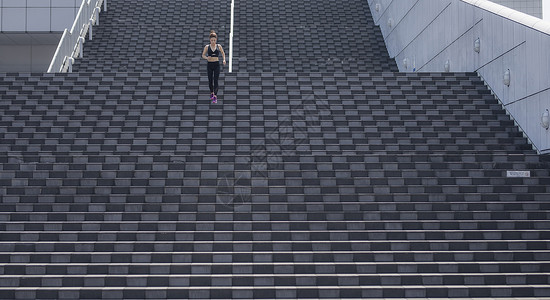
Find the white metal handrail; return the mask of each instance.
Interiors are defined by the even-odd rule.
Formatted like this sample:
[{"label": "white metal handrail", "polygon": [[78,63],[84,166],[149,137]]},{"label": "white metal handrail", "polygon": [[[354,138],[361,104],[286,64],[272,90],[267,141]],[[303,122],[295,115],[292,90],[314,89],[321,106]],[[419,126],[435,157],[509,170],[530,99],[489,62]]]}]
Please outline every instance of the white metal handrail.
[{"label": "white metal handrail", "polygon": [[230,74],[232,72],[233,60],[233,42],[234,22],[234,0],[232,0],[231,5],[230,27],[230,37],[229,56],[229,70]]},{"label": "white metal handrail", "polygon": [[72,72],[72,65],[76,57],[83,58],[83,45],[85,40],[84,38],[89,32],[89,39],[92,40],[93,36],[92,26],[99,24],[99,14],[103,4],[103,10],[107,11],[107,0],[83,0],[72,26],[70,30],[65,29],[51,62],[47,72],[49,73],[62,72]]}]

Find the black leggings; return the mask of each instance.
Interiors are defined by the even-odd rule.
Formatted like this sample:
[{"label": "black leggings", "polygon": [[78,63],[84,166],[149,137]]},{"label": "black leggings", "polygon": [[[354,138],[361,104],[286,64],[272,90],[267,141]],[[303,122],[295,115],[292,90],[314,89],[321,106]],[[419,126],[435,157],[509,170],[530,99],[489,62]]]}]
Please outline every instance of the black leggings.
[{"label": "black leggings", "polygon": [[220,72],[220,66],[219,62],[208,62],[207,67],[208,76],[210,93],[213,93],[217,95],[218,91],[218,80]]}]

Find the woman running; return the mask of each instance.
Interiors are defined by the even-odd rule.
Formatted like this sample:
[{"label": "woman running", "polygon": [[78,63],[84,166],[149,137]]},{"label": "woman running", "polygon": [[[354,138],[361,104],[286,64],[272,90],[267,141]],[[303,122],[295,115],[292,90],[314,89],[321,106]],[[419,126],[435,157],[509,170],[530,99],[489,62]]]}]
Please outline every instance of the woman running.
[{"label": "woman running", "polygon": [[220,71],[219,58],[221,52],[223,59],[223,64],[226,65],[225,53],[221,45],[217,44],[217,35],[214,30],[211,30],[209,37],[211,42],[205,46],[202,54],[202,58],[208,61],[207,65],[208,79],[209,80],[210,96],[212,103],[217,103],[218,84],[218,80]]}]

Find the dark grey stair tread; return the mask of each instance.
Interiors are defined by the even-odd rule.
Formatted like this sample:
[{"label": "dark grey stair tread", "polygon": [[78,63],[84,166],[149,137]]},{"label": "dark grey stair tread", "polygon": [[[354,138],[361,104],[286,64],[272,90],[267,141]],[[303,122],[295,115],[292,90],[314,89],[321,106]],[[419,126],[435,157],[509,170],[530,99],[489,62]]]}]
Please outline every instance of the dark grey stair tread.
[{"label": "dark grey stair tread", "polygon": [[358,274],[391,274],[398,273],[407,275],[433,273],[445,274],[464,273],[507,273],[520,275],[524,273],[548,273],[550,262],[530,261],[512,262],[433,262],[429,263],[421,262],[316,262],[296,262],[292,263],[284,262],[252,263],[248,262],[244,263],[145,263],[138,262],[132,263],[72,263],[68,265],[64,263],[15,263],[8,265],[0,264],[2,273],[6,275],[40,275],[46,272],[51,274],[66,275],[68,271],[74,274],[93,274],[102,275],[110,270],[114,274],[165,274],[165,273],[186,275],[191,273],[199,275],[236,273],[249,275],[258,274],[338,274],[342,273],[346,274],[352,272]]},{"label": "dark grey stair tread", "polygon": [[[280,221],[276,220],[252,221],[241,220],[187,221],[173,221],[169,220],[153,221],[140,221],[130,220],[112,221],[107,220],[103,221],[88,221],[84,222],[74,221],[50,221],[46,222],[36,221],[18,221],[0,222],[3,231],[48,230],[90,230],[115,228],[117,230],[207,230],[231,231],[250,230],[270,230],[274,229],[287,230],[307,230],[311,229],[324,230],[352,229],[361,230],[365,229],[378,230],[387,229],[402,230],[407,228],[411,230],[433,230],[442,229],[453,230],[457,229],[464,230],[494,230],[498,227],[503,230],[524,229],[547,229],[550,225],[550,220],[540,220],[533,222],[518,220],[437,220],[427,221],[397,220],[380,222],[371,220],[359,221],[350,220],[344,223],[337,221],[302,221],[286,220]],[[173,210],[178,211],[177,206]]]},{"label": "dark grey stair tread", "polygon": [[204,240],[173,241],[169,240],[135,239],[131,241],[126,240],[118,241],[107,240],[93,241],[86,240],[78,241],[42,241],[38,242],[28,241],[13,241],[1,243],[3,250],[13,250],[13,254],[33,250],[37,253],[73,250],[73,252],[84,251],[103,250],[120,251],[149,252],[157,250],[174,251],[191,251],[195,249],[209,251],[229,251],[233,248],[236,252],[243,251],[259,251],[263,250],[292,251],[304,250],[327,251],[430,251],[516,251],[545,251],[548,246],[548,242],[536,240],[469,240],[465,239],[453,240],[407,240],[403,239],[366,241],[358,240],[329,241],[325,240],[308,241],[300,240],[266,241],[266,239],[258,240],[232,240],[228,239],[220,241]]},{"label": "dark grey stair tread", "polygon": [[523,211],[509,212],[466,212],[462,213],[446,212],[416,212],[412,211],[400,212],[356,212],[326,213],[314,212],[298,214],[290,214],[286,212],[274,212],[266,216],[252,216],[247,210],[247,205],[238,203],[233,206],[226,205],[221,207],[219,212],[212,209],[207,212],[197,213],[188,213],[184,215],[177,213],[142,212],[112,213],[90,213],[72,212],[64,213],[60,212],[54,213],[23,213],[3,215],[1,219],[7,221],[65,221],[133,221],[178,220],[191,221],[198,220],[225,221],[232,218],[235,208],[246,212],[235,217],[240,220],[287,220],[306,221],[310,220],[319,221],[348,221],[371,220],[383,221],[402,220],[431,221],[440,219],[448,221],[453,219],[474,221],[481,220],[492,220],[499,221],[512,219],[528,221],[547,220],[550,212],[544,211],[533,211],[528,213]]},{"label": "dark grey stair tread", "polygon": [[514,251],[506,250],[498,250],[500,252],[475,250],[465,251],[363,251],[359,250],[349,251],[299,251],[202,251],[198,249],[194,251],[173,251],[169,252],[157,251],[153,252],[125,251],[118,251],[114,252],[106,251],[46,252],[18,252],[12,253],[4,252],[0,253],[2,263],[11,263],[5,259],[9,257],[14,262],[62,262],[69,263],[82,262],[99,263],[118,262],[185,263],[271,263],[281,263],[285,262],[292,263],[321,262],[330,263],[334,261],[342,262],[406,262],[429,263],[453,262],[474,263],[491,261],[506,262],[547,261],[550,257],[550,252],[543,250]]},{"label": "dark grey stair tread", "polygon": [[364,286],[398,286],[405,285],[409,287],[418,286],[455,286],[482,285],[486,286],[505,285],[542,285],[547,284],[550,277],[548,273],[534,273],[524,274],[524,278],[520,279],[516,274],[488,273],[478,273],[466,274],[462,273],[436,274],[347,274],[342,274],[256,274],[214,274],[204,275],[198,274],[182,275],[151,274],[146,276],[142,275],[123,274],[105,275],[92,275],[88,274],[63,276],[57,275],[44,276],[40,275],[11,276],[9,277],[0,275],[0,281],[6,286],[15,286],[20,285],[28,288],[37,287],[61,287],[64,282],[69,287],[82,284],[88,287],[118,287],[135,286],[140,283],[145,283],[150,286],[175,287],[181,287],[187,283],[189,288],[200,287],[262,287],[287,285],[291,284],[295,287],[316,285],[320,287],[331,286],[339,286],[346,287],[358,285]]},{"label": "dark grey stair tread", "polygon": [[92,287],[80,288],[65,288],[58,290],[58,288],[17,288],[13,290],[2,288],[0,294],[7,297],[13,297],[17,295],[24,297],[71,298],[102,298],[107,297],[139,299],[157,299],[161,298],[174,299],[201,299],[205,298],[226,299],[293,299],[297,297],[305,299],[359,299],[418,298],[446,299],[451,296],[454,300],[459,297],[469,299],[469,294],[479,298],[486,298],[497,297],[501,299],[523,299],[520,297],[528,297],[524,299],[544,299],[548,292],[547,288],[543,285],[520,285],[506,286],[498,285],[485,287],[481,285],[471,285],[462,287],[457,287],[441,290],[441,286],[425,286],[424,288],[408,289],[404,287],[360,286],[346,287],[297,287],[289,286],[242,288],[212,287],[206,289],[202,287],[194,288],[139,287],[111,288],[96,288]]}]

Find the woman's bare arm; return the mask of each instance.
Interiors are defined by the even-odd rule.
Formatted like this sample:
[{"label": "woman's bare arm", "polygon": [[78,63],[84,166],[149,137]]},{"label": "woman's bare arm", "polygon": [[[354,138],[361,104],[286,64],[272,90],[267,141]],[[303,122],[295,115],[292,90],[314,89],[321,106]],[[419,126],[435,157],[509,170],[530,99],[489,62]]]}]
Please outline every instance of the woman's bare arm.
[{"label": "woman's bare arm", "polygon": [[221,45],[219,45],[220,51],[222,55],[223,59],[223,63],[225,66],[226,62],[226,58],[225,53]]},{"label": "woman's bare arm", "polygon": [[203,50],[202,57],[204,59],[208,60],[208,57],[206,55],[208,49],[207,47],[209,46],[205,46]]}]

